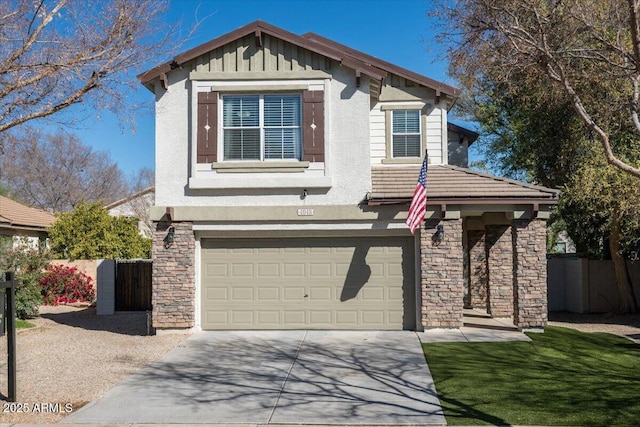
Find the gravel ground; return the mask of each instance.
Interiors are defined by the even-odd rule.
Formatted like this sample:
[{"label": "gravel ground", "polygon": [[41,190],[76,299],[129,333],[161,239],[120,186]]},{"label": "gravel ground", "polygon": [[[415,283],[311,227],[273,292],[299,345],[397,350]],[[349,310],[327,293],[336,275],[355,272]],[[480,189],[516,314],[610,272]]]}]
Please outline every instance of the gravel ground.
[{"label": "gravel ground", "polygon": [[[17,337],[18,379],[18,407],[6,408],[4,399],[0,404],[11,412],[0,412],[0,423],[54,423],[60,421],[67,413],[34,412],[37,404],[42,408],[49,404],[65,409],[65,404],[70,404],[74,411],[101,395],[118,383],[163,355],[188,336],[181,335],[146,336],[147,326],[145,313],[122,313],[112,316],[96,316],[94,307],[59,306],[55,307],[41,307],[41,316],[30,321],[38,326],[32,329],[20,330]],[[586,332],[605,332],[628,336],[640,342],[640,315],[627,316],[613,315],[589,315],[566,313],[550,313],[549,325],[573,328]],[[7,393],[6,365],[6,339],[0,336],[0,393]],[[15,412],[21,405],[21,409],[29,408],[29,413]]]},{"label": "gravel ground", "polygon": [[576,329],[585,332],[605,332],[618,335],[623,335],[635,340],[640,343],[640,314],[628,315],[604,314],[579,314],[564,312],[552,312],[549,316],[549,320],[548,324],[551,326],[558,326]]},{"label": "gravel ground", "polygon": [[[152,336],[146,336],[147,326],[146,314],[142,312],[132,313],[121,313],[111,316],[96,316],[94,307],[59,306],[55,307],[40,307],[40,317],[30,320],[37,327],[18,331],[17,337],[17,405],[6,407],[6,401],[1,401],[0,423],[56,423],[68,414],[37,412],[37,404],[46,409],[46,404],[70,404],[74,411],[102,394],[115,385],[163,355],[188,336],[183,334]],[[0,336],[0,393],[6,396],[7,388],[6,365],[6,339]],[[29,413],[15,411],[28,409]]]}]

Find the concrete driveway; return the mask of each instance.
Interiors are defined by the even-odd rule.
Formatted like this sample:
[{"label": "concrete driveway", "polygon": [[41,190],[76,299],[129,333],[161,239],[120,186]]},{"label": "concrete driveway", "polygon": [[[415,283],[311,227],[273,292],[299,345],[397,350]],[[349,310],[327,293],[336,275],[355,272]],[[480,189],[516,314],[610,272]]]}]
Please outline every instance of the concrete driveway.
[{"label": "concrete driveway", "polygon": [[239,423],[370,424],[446,424],[417,335],[411,332],[278,331],[274,332],[237,331],[233,332],[203,332],[188,339],[151,366],[139,372],[110,390],[105,395],[64,419],[61,423]]}]

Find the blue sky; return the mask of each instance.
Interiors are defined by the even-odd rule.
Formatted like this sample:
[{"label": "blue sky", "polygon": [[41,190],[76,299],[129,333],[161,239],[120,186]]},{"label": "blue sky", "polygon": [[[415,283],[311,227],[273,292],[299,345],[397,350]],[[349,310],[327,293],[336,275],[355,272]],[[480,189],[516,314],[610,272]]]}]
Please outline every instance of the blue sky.
[{"label": "blue sky", "polygon": [[[201,44],[251,22],[260,19],[297,34],[313,32],[403,67],[443,82],[455,85],[446,75],[446,65],[444,55],[439,51],[440,47],[434,43],[435,34],[427,14],[431,5],[431,1],[405,0],[251,0],[172,0],[166,19],[170,23],[180,23],[185,35],[197,20],[201,23],[175,54]],[[153,94],[141,86],[129,95],[151,107],[140,112],[136,118],[135,134],[131,131],[130,126],[111,116],[104,116],[98,120],[88,120],[81,124],[81,129],[72,130],[87,144],[99,150],[106,150],[126,174],[131,174],[142,167],[154,168],[154,122],[151,110],[154,101]],[[149,60],[148,69],[170,58],[160,56]]]}]

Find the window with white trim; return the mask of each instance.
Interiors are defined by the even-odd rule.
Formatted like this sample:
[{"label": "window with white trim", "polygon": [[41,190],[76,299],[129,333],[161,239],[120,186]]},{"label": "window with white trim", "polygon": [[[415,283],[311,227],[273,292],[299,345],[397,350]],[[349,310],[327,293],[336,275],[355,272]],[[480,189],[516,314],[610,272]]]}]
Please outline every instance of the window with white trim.
[{"label": "window with white trim", "polygon": [[282,160],[286,159],[301,160],[302,152],[301,117],[301,96],[297,94],[270,94],[266,95],[222,95],[222,128],[223,138],[224,160]]},{"label": "window with white trim", "polygon": [[392,110],[392,154],[393,158],[413,157],[421,157],[421,129],[420,110]]}]

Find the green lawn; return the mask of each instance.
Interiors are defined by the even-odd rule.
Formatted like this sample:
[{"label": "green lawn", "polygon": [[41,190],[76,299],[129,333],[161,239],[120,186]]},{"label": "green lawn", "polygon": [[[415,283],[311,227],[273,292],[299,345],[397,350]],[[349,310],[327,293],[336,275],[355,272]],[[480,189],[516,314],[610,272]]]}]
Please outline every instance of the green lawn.
[{"label": "green lawn", "polygon": [[529,333],[534,342],[476,343],[443,343],[422,345],[449,425],[492,424],[606,426],[612,425],[629,426],[640,426],[640,346],[628,340],[609,334],[588,334],[565,328],[547,327],[544,334]]},{"label": "green lawn", "polygon": [[23,329],[35,327],[35,325],[34,324],[27,321],[26,320],[16,319],[16,329]]}]

